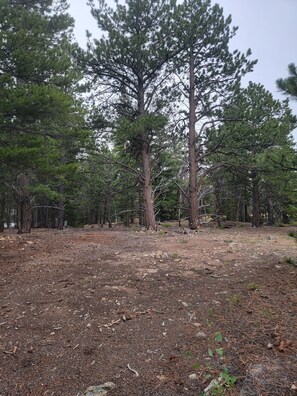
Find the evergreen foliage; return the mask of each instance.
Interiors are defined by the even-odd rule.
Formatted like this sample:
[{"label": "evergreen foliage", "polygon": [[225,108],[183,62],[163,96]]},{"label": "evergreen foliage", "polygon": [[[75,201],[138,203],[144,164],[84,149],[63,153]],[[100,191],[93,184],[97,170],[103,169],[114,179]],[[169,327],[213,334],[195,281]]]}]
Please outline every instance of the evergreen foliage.
[{"label": "evergreen foliage", "polygon": [[284,79],[281,78],[276,81],[277,86],[281,92],[282,92],[287,95],[292,99],[297,100],[297,69],[296,64],[292,63],[288,65],[288,67],[289,77],[288,77]]},{"label": "evergreen foliage", "polygon": [[[297,218],[296,152],[291,133],[296,125],[287,101],[278,101],[260,84],[251,83],[245,88],[241,88],[241,78],[253,70],[256,61],[250,60],[251,51],[230,51],[229,44],[238,29],[232,26],[231,16],[225,18],[222,8],[208,0],[156,0],[130,0],[115,3],[114,10],[103,0],[89,0],[88,4],[103,36],[92,39],[90,33],[87,49],[82,51],[73,41],[72,30],[74,22],[67,12],[66,0],[0,0],[0,230],[16,221],[19,232],[30,232],[31,226],[41,226],[63,228],[65,217],[70,226],[81,226],[86,223],[131,225],[137,223],[149,229],[156,229],[158,221],[189,219],[189,226],[194,229],[211,217],[221,223],[224,218],[241,221],[251,221],[254,226],[266,223],[286,222]],[[279,89],[293,99],[297,97],[296,65],[289,64],[289,78],[276,80]],[[84,88],[90,89],[90,96],[79,97]]]},{"label": "evergreen foliage", "polygon": [[71,41],[73,21],[65,11],[67,7],[64,1],[42,1],[34,2],[1,0],[0,5],[0,112],[1,147],[0,152],[0,164],[4,166],[5,172],[1,172],[0,177],[7,190],[12,190],[18,205],[18,232],[29,232],[31,225],[31,206],[38,196],[57,199],[57,180],[65,177],[66,172],[65,167],[70,157],[73,162],[75,154],[70,154],[71,150],[77,153],[81,144],[74,149],[76,142],[82,139],[80,131],[83,125],[83,120],[81,106],[74,97],[73,89],[80,76],[72,58],[76,47]]}]

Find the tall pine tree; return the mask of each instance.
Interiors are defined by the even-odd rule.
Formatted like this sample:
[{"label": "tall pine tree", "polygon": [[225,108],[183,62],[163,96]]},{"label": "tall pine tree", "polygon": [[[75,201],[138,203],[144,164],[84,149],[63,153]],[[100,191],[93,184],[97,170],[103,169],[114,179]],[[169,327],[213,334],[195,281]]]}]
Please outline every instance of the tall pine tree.
[{"label": "tall pine tree", "polygon": [[0,161],[2,171],[0,177],[7,187],[13,190],[18,206],[18,226],[19,232],[30,232],[31,222],[32,185],[38,184],[38,175],[44,178],[47,172],[47,167],[57,160],[57,151],[60,145],[59,140],[63,134],[76,130],[81,126],[82,122],[77,104],[69,87],[73,82],[77,81],[77,74],[73,65],[72,56],[75,46],[70,43],[72,33],[73,19],[66,13],[67,3],[62,0],[32,1],[19,0],[21,1],[0,0],[0,7],[0,120],[1,138]]}]

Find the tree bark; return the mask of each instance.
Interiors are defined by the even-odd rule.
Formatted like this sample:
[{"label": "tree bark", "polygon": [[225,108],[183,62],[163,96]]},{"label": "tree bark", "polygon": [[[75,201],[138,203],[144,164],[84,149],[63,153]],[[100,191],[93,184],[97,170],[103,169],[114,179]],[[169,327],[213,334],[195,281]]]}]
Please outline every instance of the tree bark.
[{"label": "tree bark", "polygon": [[268,220],[268,225],[274,225],[275,223],[275,218],[274,214],[275,215],[273,206],[271,198],[268,198],[267,201]]},{"label": "tree bark", "polygon": [[31,233],[31,205],[30,194],[28,190],[29,188],[29,180],[28,176],[24,174],[20,174],[18,177],[18,189],[19,193],[18,202],[18,234],[25,233]]},{"label": "tree bark", "polygon": [[64,196],[65,188],[64,183],[61,183],[59,187],[59,192],[60,196],[58,205],[59,207],[57,230],[63,230],[64,228],[65,207]]},{"label": "tree bark", "polygon": [[11,214],[12,210],[10,206],[10,201],[11,200],[7,199],[6,204],[6,215],[5,217],[7,229],[9,229],[11,226]]},{"label": "tree bark", "polygon": [[239,221],[242,222],[246,222],[246,212],[245,208],[246,210],[245,198],[244,196],[240,196],[239,205]]},{"label": "tree bark", "polygon": [[214,183],[215,187],[214,190],[214,203],[216,218],[218,226],[219,227],[221,226],[222,218],[221,198],[222,181],[220,176],[214,178]]},{"label": "tree bark", "polygon": [[18,232],[19,234],[26,233],[30,233],[31,231],[31,207],[30,198],[28,197],[22,197],[19,202],[18,209]]},{"label": "tree bark", "polygon": [[4,232],[4,224],[5,208],[5,204],[6,202],[5,197],[5,193],[4,193],[0,195],[0,233]]},{"label": "tree bark", "polygon": [[154,196],[152,186],[152,181],[149,157],[149,145],[146,141],[144,136],[143,138],[142,147],[141,156],[142,154],[143,176],[143,199],[144,205],[145,223],[145,227],[148,229],[156,230],[157,226],[155,218],[154,205]]},{"label": "tree bark", "polygon": [[252,177],[252,192],[253,196],[252,198],[253,204],[252,213],[253,211],[252,222],[252,226],[255,227],[259,227],[260,225],[260,202],[259,183],[259,178],[256,172],[253,172]]},{"label": "tree bark", "polygon": [[[150,164],[150,148],[149,139],[146,131],[142,131],[140,135],[141,143],[141,155],[143,174],[142,182],[143,190],[144,217],[145,222],[145,226],[147,229],[156,230],[157,228],[157,223],[155,218],[154,205],[154,195],[152,185],[152,176]],[[143,81],[140,75],[138,83],[138,113],[139,117],[145,116],[144,94]]]},{"label": "tree bark", "polygon": [[282,223],[284,224],[288,224],[289,222],[289,218],[287,214],[288,213],[282,212]]},{"label": "tree bark", "polygon": [[189,157],[189,225],[190,229],[196,229],[200,225],[199,216],[199,200],[198,193],[197,170],[197,159],[196,138],[195,123],[196,125],[195,104],[195,86],[194,63],[194,59],[193,52],[191,49],[189,68],[190,66],[190,73],[189,77],[190,81],[189,100],[189,135],[188,139]]}]

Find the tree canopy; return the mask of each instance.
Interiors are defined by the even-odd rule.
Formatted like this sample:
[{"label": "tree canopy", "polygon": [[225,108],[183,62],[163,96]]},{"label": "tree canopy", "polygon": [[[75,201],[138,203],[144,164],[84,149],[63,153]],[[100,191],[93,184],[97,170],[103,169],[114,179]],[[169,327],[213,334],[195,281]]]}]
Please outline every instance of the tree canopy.
[{"label": "tree canopy", "polygon": [[[158,221],[188,219],[190,228],[197,229],[206,218],[250,220],[255,227],[265,222],[294,220],[296,199],[294,191],[296,155],[291,133],[296,125],[296,118],[292,115],[287,101],[277,101],[261,84],[251,83],[246,87],[241,86],[241,78],[252,71],[256,61],[251,58],[251,49],[230,51],[230,43],[237,31],[230,16],[225,16],[222,8],[208,0],[156,0],[130,0],[115,2],[114,9],[104,0],[87,2],[100,30],[100,36],[94,38],[88,33],[88,46],[84,51],[73,40],[73,20],[67,12],[68,6],[65,0],[24,1],[0,0],[0,229],[16,221],[19,232],[29,232],[32,226],[53,226],[62,229],[66,221],[75,227],[90,221],[111,226],[113,222],[138,223],[148,229],[157,229]],[[296,65],[289,64],[289,78],[276,80],[279,89],[291,98],[297,98]]]},{"label": "tree canopy", "polygon": [[296,64],[292,63],[288,65],[288,67],[289,77],[282,79],[284,78],[278,78],[276,82],[278,87],[280,91],[287,95],[292,99],[297,100],[297,69]]}]

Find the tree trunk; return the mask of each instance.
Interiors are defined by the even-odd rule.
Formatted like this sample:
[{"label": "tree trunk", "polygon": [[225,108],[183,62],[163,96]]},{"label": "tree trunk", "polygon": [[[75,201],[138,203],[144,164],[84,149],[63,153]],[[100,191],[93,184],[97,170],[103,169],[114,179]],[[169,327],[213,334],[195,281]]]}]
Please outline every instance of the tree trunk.
[{"label": "tree trunk", "polygon": [[197,170],[197,159],[196,138],[195,123],[196,125],[195,104],[195,86],[194,65],[194,61],[193,52],[191,52],[190,59],[190,81],[189,104],[189,136],[188,140],[189,154],[189,225],[190,229],[196,229],[200,225],[199,218],[199,202],[198,193]]},{"label": "tree trunk", "polygon": [[5,207],[5,193],[4,193],[0,195],[0,233],[4,232],[4,225]]},{"label": "tree trunk", "polygon": [[19,190],[18,205],[18,234],[25,233],[31,233],[31,204],[30,195],[28,190],[29,186],[29,180],[28,176],[24,174],[20,174],[18,177],[18,186]]},{"label": "tree trunk", "polygon": [[242,222],[246,222],[246,209],[245,211],[246,206],[245,202],[245,198],[244,196],[240,196],[239,207],[239,221]]},{"label": "tree trunk", "polygon": [[38,228],[38,208],[35,208],[35,209],[32,214],[33,219],[32,224],[33,222],[33,228]]},{"label": "tree trunk", "polygon": [[252,226],[255,227],[259,227],[260,225],[260,202],[259,183],[259,178],[256,172],[253,172],[252,177],[252,182],[253,200],[252,198],[253,203],[253,207],[252,212],[253,212],[252,221]]},{"label": "tree trunk", "polygon": [[28,197],[22,197],[19,202],[18,207],[18,232],[19,234],[26,233],[30,233],[31,231],[31,207],[30,198]]},{"label": "tree trunk", "polygon": [[268,218],[268,225],[274,225],[275,223],[274,209],[273,206],[272,201],[269,197],[267,201]]},{"label": "tree trunk", "polygon": [[149,156],[149,145],[147,141],[146,142],[146,137],[143,137],[142,147],[142,151],[141,153],[142,157],[143,173],[143,199],[144,207],[145,223],[145,227],[148,229],[156,230],[157,226],[155,218],[154,205],[154,196],[152,186],[152,181],[150,165]]},{"label": "tree trunk", "polygon": [[58,222],[57,227],[58,230],[63,230],[64,226],[65,209],[64,196],[65,188],[64,183],[61,183],[59,187],[59,192],[60,196],[59,201]]},{"label": "tree trunk", "polygon": [[[157,226],[154,209],[154,195],[152,185],[152,177],[150,165],[150,148],[149,139],[147,135],[146,131],[142,131],[140,136],[141,140],[141,154],[143,174],[142,182],[143,190],[144,217],[145,222],[145,226],[149,231],[149,229],[156,230]],[[144,94],[143,81],[141,77],[139,77],[138,96],[138,113],[139,117],[145,116]]]},{"label": "tree trunk", "polygon": [[180,188],[179,187],[177,191],[178,197],[178,224],[180,229],[181,227],[181,220],[182,208],[181,210],[182,206],[182,192]]},{"label": "tree trunk", "polygon": [[214,181],[215,186],[214,191],[214,203],[216,218],[218,226],[219,228],[221,225],[222,217],[221,198],[222,181],[220,176],[215,178],[215,183]]},{"label": "tree trunk", "polygon": [[144,225],[144,219],[143,202],[143,197],[142,190],[143,189],[139,188],[138,195],[138,211],[139,221],[139,225],[143,227]]},{"label": "tree trunk", "polygon": [[284,224],[288,224],[289,222],[289,218],[287,214],[288,213],[282,212],[282,223]]},{"label": "tree trunk", "polygon": [[248,205],[246,202],[245,204],[244,210],[245,214],[245,222],[249,222],[250,220],[250,214],[248,209]]}]

